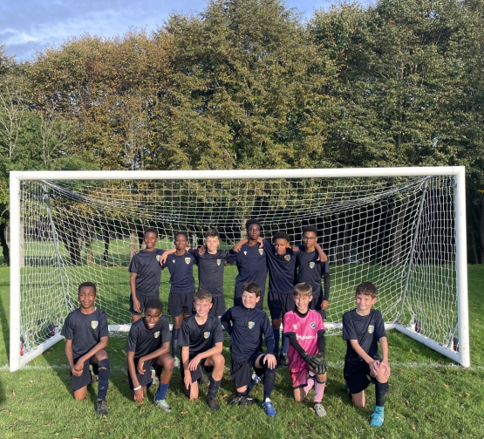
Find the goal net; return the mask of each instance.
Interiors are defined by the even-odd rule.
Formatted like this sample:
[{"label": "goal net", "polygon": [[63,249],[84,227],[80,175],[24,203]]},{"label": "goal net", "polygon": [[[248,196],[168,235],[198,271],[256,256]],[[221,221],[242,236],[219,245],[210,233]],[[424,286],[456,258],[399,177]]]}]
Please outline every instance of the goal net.
[{"label": "goal net", "polygon": [[[157,247],[164,249],[172,248],[176,231],[187,231],[191,246],[202,245],[204,233],[209,227],[219,230],[222,248],[229,249],[245,236],[245,221],[255,217],[261,222],[261,235],[269,240],[276,231],[287,231],[294,244],[300,244],[303,226],[315,226],[318,231],[318,241],[328,256],[331,273],[330,295],[326,326],[336,333],[340,332],[342,313],[354,308],[355,287],[362,281],[371,281],[378,286],[378,307],[388,326],[404,332],[462,364],[468,363],[467,299],[465,243],[465,207],[457,183],[464,168],[399,168],[388,170],[369,169],[256,171],[38,172],[11,173],[11,338],[10,369],[16,370],[62,338],[59,332],[68,313],[78,307],[77,286],[88,280],[97,284],[97,305],[108,314],[111,331],[129,330],[129,262],[134,252],[142,248],[143,230],[156,226],[160,237]],[[225,266],[224,287],[227,307],[232,306],[236,266]],[[167,305],[169,289],[169,274],[164,269],[159,297]]]}]

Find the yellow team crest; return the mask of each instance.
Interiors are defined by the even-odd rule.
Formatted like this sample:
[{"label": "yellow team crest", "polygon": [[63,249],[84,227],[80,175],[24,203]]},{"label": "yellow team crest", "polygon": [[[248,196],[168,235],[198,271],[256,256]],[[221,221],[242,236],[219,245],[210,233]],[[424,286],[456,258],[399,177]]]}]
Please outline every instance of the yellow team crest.
[{"label": "yellow team crest", "polygon": [[284,258],[286,261],[290,261],[291,260],[291,256],[287,254],[284,256]]},{"label": "yellow team crest", "polygon": [[208,339],[209,338],[211,333],[207,331],[206,333],[205,331],[203,335],[205,339]]},{"label": "yellow team crest", "polygon": [[159,263],[161,256],[161,255],[156,255],[156,259]]},{"label": "yellow team crest", "polygon": [[157,339],[159,337],[160,333],[160,331],[158,331],[154,333],[154,338]]},{"label": "yellow team crest", "polygon": [[91,325],[92,329],[96,329],[98,326],[98,321],[91,321]]},{"label": "yellow team crest", "polygon": [[372,334],[374,331],[374,325],[369,325],[368,328],[368,333]]},{"label": "yellow team crest", "polygon": [[248,324],[248,328],[251,329],[255,326],[255,322],[251,321],[249,321]]},{"label": "yellow team crest", "polygon": [[218,259],[216,260],[217,266],[220,266],[221,262],[221,259]]},{"label": "yellow team crest", "polygon": [[185,262],[187,265],[190,264],[190,259],[191,258],[187,257],[183,260],[185,260]]},{"label": "yellow team crest", "polygon": [[263,249],[259,249],[258,251],[260,255],[263,255],[264,254],[264,250]]},{"label": "yellow team crest", "polygon": [[310,262],[309,265],[309,266],[312,270],[315,266],[315,262]]}]

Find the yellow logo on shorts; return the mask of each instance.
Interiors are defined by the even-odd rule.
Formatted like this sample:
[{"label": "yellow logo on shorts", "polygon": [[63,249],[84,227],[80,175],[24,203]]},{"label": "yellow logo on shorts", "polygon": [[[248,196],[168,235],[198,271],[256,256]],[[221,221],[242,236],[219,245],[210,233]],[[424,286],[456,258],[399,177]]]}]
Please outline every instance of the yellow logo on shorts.
[{"label": "yellow logo on shorts", "polygon": [[221,259],[217,259],[216,264],[217,262],[217,266],[220,266],[221,262]]},{"label": "yellow logo on shorts", "polygon": [[286,261],[290,261],[291,260],[291,256],[289,255],[285,255],[284,258]]},{"label": "yellow logo on shorts", "polygon": [[97,322],[99,321],[91,321],[91,325],[92,329],[96,329],[97,328],[99,323]]},{"label": "yellow logo on shorts", "polygon": [[260,255],[263,255],[264,254],[264,250],[263,249],[259,249],[258,251]]},{"label": "yellow logo on shorts", "polygon": [[185,262],[187,265],[190,264],[190,260],[192,260],[188,257],[187,257],[183,260],[185,260]]},{"label": "yellow logo on shorts", "polygon": [[204,332],[204,338],[207,339],[209,338],[211,333],[209,332]]},{"label": "yellow logo on shorts", "polygon": [[249,329],[251,329],[255,326],[255,322],[251,321],[249,321],[248,326]]},{"label": "yellow logo on shorts", "polygon": [[309,266],[312,270],[315,266],[315,262],[310,262],[309,265]]},{"label": "yellow logo on shorts", "polygon": [[156,255],[156,260],[159,262],[161,258],[161,255]]},{"label": "yellow logo on shorts", "polygon": [[373,333],[375,328],[374,329],[374,325],[369,325],[368,328],[368,333],[372,334]]},{"label": "yellow logo on shorts", "polygon": [[157,339],[159,337],[160,333],[160,331],[158,331],[154,333],[154,338]]}]

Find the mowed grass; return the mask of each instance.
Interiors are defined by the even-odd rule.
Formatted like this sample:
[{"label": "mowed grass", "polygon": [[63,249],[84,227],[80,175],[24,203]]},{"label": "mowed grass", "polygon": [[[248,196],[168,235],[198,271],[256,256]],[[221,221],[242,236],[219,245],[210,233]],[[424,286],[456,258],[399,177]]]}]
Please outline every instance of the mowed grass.
[{"label": "mowed grass", "polygon": [[[108,395],[109,413],[105,418],[96,415],[94,405],[97,389],[94,385],[85,402],[73,401],[64,352],[64,343],[59,343],[23,369],[14,373],[8,372],[9,269],[0,266],[0,318],[2,326],[0,337],[0,399],[0,437],[5,438],[18,438],[26,436],[37,438],[92,438],[96,437],[131,438],[237,438],[241,437],[272,438],[304,438],[308,437],[341,438],[431,438],[484,437],[484,330],[482,324],[484,313],[482,286],[484,282],[484,266],[469,266],[469,296],[471,351],[471,368],[465,369],[397,332],[389,332],[390,358],[392,373],[384,427],[372,430],[367,424],[374,404],[374,389],[370,387],[367,393],[367,408],[362,410],[352,407],[345,389],[342,374],[345,345],[340,336],[327,336],[327,359],[330,365],[329,382],[323,402],[328,414],[326,418],[317,418],[311,409],[312,403],[297,403],[293,400],[291,382],[287,369],[278,369],[273,401],[278,414],[275,418],[268,418],[260,406],[232,407],[226,404],[235,391],[229,373],[228,340],[225,352],[227,360],[226,370],[219,394],[220,412],[211,412],[205,402],[207,387],[202,385],[200,401],[189,401],[184,397],[179,371],[175,370],[167,398],[173,409],[171,414],[162,413],[152,405],[154,388],[150,392],[149,397],[141,407],[131,400],[124,369],[126,336],[120,335],[111,338],[109,348],[112,370]],[[262,399],[262,385],[253,390],[253,396]]]}]

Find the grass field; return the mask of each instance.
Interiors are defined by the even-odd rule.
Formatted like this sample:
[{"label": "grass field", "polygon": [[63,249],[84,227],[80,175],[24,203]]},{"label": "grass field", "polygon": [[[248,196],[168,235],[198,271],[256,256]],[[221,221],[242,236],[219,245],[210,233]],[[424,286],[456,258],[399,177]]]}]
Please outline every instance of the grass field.
[{"label": "grass field", "polygon": [[[211,412],[205,402],[206,387],[202,386],[200,400],[193,402],[184,397],[178,370],[173,377],[167,399],[174,409],[170,414],[161,413],[151,404],[153,389],[150,393],[150,400],[139,406],[130,400],[125,370],[125,336],[111,337],[109,348],[112,370],[108,395],[109,413],[105,418],[96,415],[94,405],[97,388],[92,389],[85,402],[75,402],[72,398],[63,343],[59,343],[23,369],[14,373],[8,372],[9,269],[0,266],[0,319],[2,326],[0,337],[0,438],[17,438],[28,436],[35,438],[95,438],[107,436],[115,438],[228,438],[245,437],[268,438],[304,438],[308,437],[339,438],[484,438],[484,330],[483,326],[484,308],[482,286],[484,282],[484,266],[469,266],[469,285],[471,368],[463,369],[440,355],[396,332],[388,333],[392,373],[384,427],[371,430],[368,423],[374,402],[374,390],[369,388],[367,408],[363,410],[352,407],[344,386],[342,371],[345,346],[340,337],[335,336],[327,338],[327,357],[330,366],[329,381],[323,402],[329,416],[319,419],[310,409],[311,403],[295,403],[292,397],[291,381],[287,369],[279,369],[273,399],[278,415],[274,418],[268,418],[259,406],[243,407],[231,407],[225,404],[235,392],[227,368],[219,394],[222,405],[220,412]],[[262,398],[262,386],[257,386],[253,392],[255,397]]]}]

